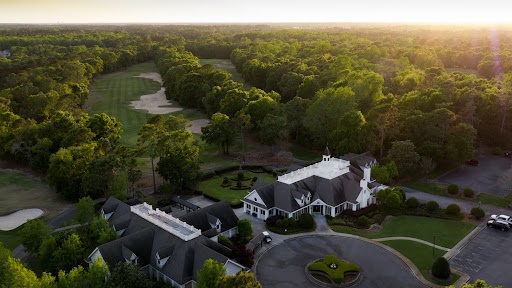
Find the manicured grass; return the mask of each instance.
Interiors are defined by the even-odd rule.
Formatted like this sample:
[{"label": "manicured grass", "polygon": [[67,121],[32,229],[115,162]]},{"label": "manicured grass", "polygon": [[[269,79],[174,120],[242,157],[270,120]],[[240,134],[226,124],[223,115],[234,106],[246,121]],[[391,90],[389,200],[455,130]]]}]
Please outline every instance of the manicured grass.
[{"label": "manicured grass", "polygon": [[297,158],[301,160],[310,161],[317,161],[321,160],[321,153],[318,153],[310,150],[304,147],[299,145],[294,144],[290,146],[287,150],[292,153],[293,157]]},{"label": "manicured grass", "polygon": [[438,195],[447,197],[454,196],[452,195],[447,193],[446,191],[448,184],[441,183],[436,181],[430,182],[422,182],[415,180],[410,180],[410,181],[403,183],[403,186],[434,195]]},{"label": "manicured grass", "polygon": [[90,114],[94,114],[105,113],[110,116],[114,117],[123,124],[121,138],[121,143],[129,147],[135,147],[137,142],[137,134],[140,128],[150,115],[146,110],[135,110],[129,106],[131,101],[138,100],[143,95],[156,93],[162,87],[159,83],[150,79],[139,77],[133,77],[145,72],[157,72],[156,64],[148,62],[132,66],[120,74],[114,74],[111,76],[104,77],[96,81],[89,86],[92,101],[98,95],[102,96],[98,101],[93,104]]},{"label": "manicured grass", "polygon": [[11,250],[15,249],[17,246],[21,244],[20,241],[20,237],[19,239],[18,232],[22,229],[23,225],[13,230],[7,231],[0,231],[0,242],[2,242],[2,245],[8,249]]},{"label": "manicured grass", "polygon": [[419,270],[426,279],[434,283],[442,285],[449,285],[455,282],[461,276],[454,273],[451,274],[454,278],[452,283],[439,283],[433,279],[429,275],[429,271],[431,268],[434,261],[439,257],[444,255],[447,251],[440,250],[421,243],[411,241],[403,240],[393,240],[389,241],[380,242],[398,251],[412,262]]},{"label": "manicured grass", "polygon": [[[321,271],[327,273],[332,280],[336,283],[341,283],[344,279],[344,273],[354,271],[359,273],[360,269],[356,264],[342,261],[337,258],[336,256],[332,255],[326,255],[322,261],[318,261],[307,266],[308,270],[313,271]],[[336,269],[331,269],[328,265],[334,264],[338,265]]]},{"label": "manicured grass", "polygon": [[[254,173],[247,171],[241,170],[243,171],[236,171],[232,173],[228,173],[214,177],[210,179],[203,181],[198,185],[197,189],[201,191],[205,194],[220,200],[227,200],[231,205],[235,205],[240,203],[240,199],[246,196],[248,190],[232,190],[227,187],[221,187],[224,177],[236,177],[239,172],[243,172],[245,177],[250,177],[251,179],[254,177],[258,177],[258,178],[268,182],[275,182],[275,177],[269,174],[263,173]],[[243,185],[250,185],[250,180],[246,180],[248,181],[243,181]]]},{"label": "manicured grass", "polygon": [[243,85],[243,89],[245,90],[249,90],[253,87],[243,79],[242,76],[236,69],[229,59],[199,59],[199,64],[203,65],[207,64],[211,64],[215,66],[215,68],[226,71],[232,75],[231,79],[236,82],[242,83]]},{"label": "manicured grass", "polygon": [[64,200],[53,191],[50,188],[44,180],[34,176],[16,172],[0,171],[0,185],[1,189],[0,198],[0,215],[7,215],[22,209],[35,208],[40,208],[45,212],[44,217],[50,219],[70,208],[70,203]]},{"label": "manicured grass", "polygon": [[502,197],[487,193],[479,193],[476,198],[475,202],[480,202],[484,204],[488,204],[500,207],[506,207],[512,203],[512,193],[509,193],[506,197]]},{"label": "manicured grass", "polygon": [[436,244],[447,248],[451,248],[457,244],[462,239],[473,230],[477,226],[467,223],[458,221],[416,216],[398,216],[386,221],[382,230],[376,233],[371,234],[358,231],[342,226],[334,225],[330,227],[337,232],[353,234],[372,239],[399,236],[416,238],[433,243],[433,235],[436,234]]},{"label": "manicured grass", "polygon": [[468,198],[456,195],[449,194],[446,191],[448,184],[442,183],[436,181],[430,182],[422,182],[415,180],[411,180],[402,184],[403,186],[427,193],[437,195],[479,203],[492,205],[500,207],[506,207],[512,203],[512,192],[506,196],[502,197],[487,193],[480,193],[474,198]]},{"label": "manicured grass", "polygon": [[[222,157],[222,148],[218,145],[211,145],[207,143],[201,139],[201,134],[194,133],[194,139],[197,140],[202,149],[199,156],[201,163],[201,170],[203,171],[229,166],[239,165],[240,162],[232,158]],[[242,152],[242,145],[240,137],[236,137],[233,144],[229,148],[229,152]],[[245,140],[245,152],[253,151],[256,148],[252,145],[248,144],[248,140]]]},{"label": "manicured grass", "polygon": [[445,68],[445,71],[449,74],[455,72],[459,72],[466,75],[474,75],[478,78],[484,78],[479,74],[477,70],[460,68]]}]

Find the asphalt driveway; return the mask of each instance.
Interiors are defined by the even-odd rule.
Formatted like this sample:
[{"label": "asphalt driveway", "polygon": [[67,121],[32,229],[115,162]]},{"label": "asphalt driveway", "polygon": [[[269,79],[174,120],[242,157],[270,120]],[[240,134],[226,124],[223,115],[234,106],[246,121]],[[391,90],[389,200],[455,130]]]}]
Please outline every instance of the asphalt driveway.
[{"label": "asphalt driveway", "polygon": [[413,274],[409,268],[397,257],[388,251],[365,241],[339,236],[320,235],[316,236],[308,236],[291,239],[271,248],[261,257],[256,266],[256,277],[263,287],[295,288],[308,287],[317,287],[305,276],[305,265],[326,255],[332,254],[343,260],[355,263],[360,266],[363,276],[360,282],[352,287],[360,287],[381,288],[388,287],[392,288],[399,287],[425,287]]},{"label": "asphalt driveway", "polygon": [[464,272],[470,276],[469,283],[473,283],[479,279],[485,280],[487,284],[493,287],[512,287],[512,278],[510,275],[510,270],[512,267],[512,240],[512,231],[508,232],[504,232],[497,229],[489,228],[485,228],[454,257],[449,261],[452,268]]},{"label": "asphalt driveway", "polygon": [[484,192],[500,196],[504,196],[511,192],[512,192],[512,159],[503,156],[485,155],[481,155],[476,158],[479,162],[479,166],[472,166],[464,164],[456,168],[450,172],[438,178],[438,181],[450,184],[457,184],[461,190],[469,186],[477,193]]}]

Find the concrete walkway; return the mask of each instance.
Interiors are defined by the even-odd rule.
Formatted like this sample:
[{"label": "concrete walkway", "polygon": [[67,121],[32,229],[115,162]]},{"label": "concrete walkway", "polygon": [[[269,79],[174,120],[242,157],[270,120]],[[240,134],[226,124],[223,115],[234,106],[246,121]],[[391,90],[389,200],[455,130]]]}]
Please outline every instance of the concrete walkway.
[{"label": "concrete walkway", "polygon": [[382,238],[374,239],[372,240],[379,242],[397,240],[405,240],[412,241],[420,243],[427,245],[431,247],[436,247],[434,248],[442,250],[446,251],[450,251],[451,249],[443,247],[438,245],[434,245],[433,243],[425,241],[420,239],[409,237],[385,237],[387,238]]},{"label": "concrete walkway", "polygon": [[[445,286],[436,285],[425,279],[421,273],[411,261],[403,255],[394,249],[379,242],[381,241],[396,240],[408,240],[418,242],[433,247],[432,243],[419,239],[408,237],[391,237],[376,239],[370,239],[356,235],[334,232],[327,223],[325,216],[319,215],[314,215],[315,222],[317,226],[315,231],[290,235],[283,235],[270,232],[273,240],[269,246],[264,245],[263,247],[257,250],[254,256],[255,258],[255,262],[251,270],[256,276],[257,263],[268,250],[288,240],[308,236],[329,235],[356,239],[367,242],[387,250],[399,258],[404,262],[419,281],[428,287],[440,288]],[[462,276],[452,285],[456,287],[460,287],[468,281],[470,277],[466,274],[452,269],[452,271]],[[435,245],[436,247],[449,253],[451,249]],[[462,240],[459,243],[463,242],[467,237]]]}]

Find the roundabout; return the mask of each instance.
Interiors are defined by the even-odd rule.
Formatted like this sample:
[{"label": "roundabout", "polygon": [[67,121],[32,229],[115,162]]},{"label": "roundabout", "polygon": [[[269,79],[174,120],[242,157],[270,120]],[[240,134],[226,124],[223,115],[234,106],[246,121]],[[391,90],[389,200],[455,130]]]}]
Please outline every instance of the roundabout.
[{"label": "roundabout", "polygon": [[407,265],[399,258],[387,250],[367,242],[356,239],[341,236],[321,235],[313,235],[290,239],[267,250],[258,261],[255,268],[256,277],[263,287],[288,287],[292,288],[311,287],[323,287],[309,279],[304,270],[305,266],[327,255],[336,255],[341,259],[355,263],[360,267],[364,274],[352,287],[425,287],[413,274]]}]

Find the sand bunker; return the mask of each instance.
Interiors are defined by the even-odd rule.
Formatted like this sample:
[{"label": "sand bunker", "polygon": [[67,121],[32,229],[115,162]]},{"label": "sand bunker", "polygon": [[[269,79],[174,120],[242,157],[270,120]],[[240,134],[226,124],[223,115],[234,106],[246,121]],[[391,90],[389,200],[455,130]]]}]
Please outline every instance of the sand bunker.
[{"label": "sand bunker", "polygon": [[26,209],[20,210],[9,215],[0,217],[0,230],[5,231],[13,230],[22,225],[28,220],[35,219],[39,217],[44,213],[41,209],[33,208],[31,209]]},{"label": "sand bunker", "polygon": [[[153,94],[145,95],[141,96],[140,100],[132,101],[130,105],[136,109],[147,110],[151,114],[166,114],[178,111],[183,110],[183,108],[170,107],[160,107],[163,106],[169,106],[173,104],[165,98],[165,89],[163,86],[160,90]],[[160,74],[153,72],[143,73],[139,75],[133,77],[138,77],[147,78],[158,82],[162,85],[162,80]]]},{"label": "sand bunker", "polygon": [[207,126],[209,124],[209,120],[207,119],[200,119],[196,120],[193,120],[189,122],[193,125],[191,127],[187,127],[186,129],[193,133],[197,133],[202,134],[201,129],[201,127]]}]

